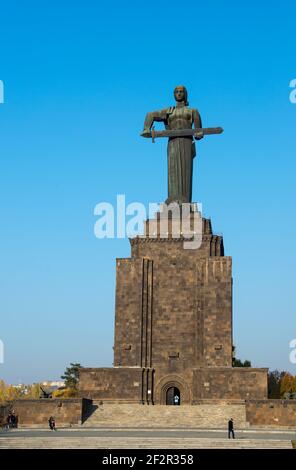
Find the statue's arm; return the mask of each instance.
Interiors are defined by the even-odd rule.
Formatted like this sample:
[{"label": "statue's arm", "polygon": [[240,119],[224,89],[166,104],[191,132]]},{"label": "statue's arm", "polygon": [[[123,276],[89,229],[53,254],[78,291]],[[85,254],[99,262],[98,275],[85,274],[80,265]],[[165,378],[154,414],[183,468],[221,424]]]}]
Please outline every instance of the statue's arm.
[{"label": "statue's arm", "polygon": [[165,122],[167,118],[167,109],[162,109],[164,110],[150,112],[146,115],[144,123],[144,127],[142,135],[149,133],[154,122]]},{"label": "statue's arm", "polygon": [[[194,128],[197,129],[202,128],[202,122],[201,117],[197,109],[193,109],[193,120]],[[203,136],[202,133],[198,134],[198,132],[195,138],[198,140],[199,140],[204,137]]]}]

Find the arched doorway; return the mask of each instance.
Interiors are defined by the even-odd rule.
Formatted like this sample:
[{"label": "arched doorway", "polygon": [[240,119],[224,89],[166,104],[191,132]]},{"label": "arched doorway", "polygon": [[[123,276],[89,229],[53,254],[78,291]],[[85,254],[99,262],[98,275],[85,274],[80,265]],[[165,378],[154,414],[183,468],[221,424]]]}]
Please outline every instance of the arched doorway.
[{"label": "arched doorway", "polygon": [[171,386],[173,387],[169,387],[166,392],[166,405],[180,405],[181,399],[180,391],[177,387]]},{"label": "arched doorway", "polygon": [[167,397],[168,390],[171,388],[175,389],[177,393],[171,392],[168,393],[179,396],[179,405],[191,404],[190,389],[187,383],[183,378],[183,377],[176,374],[167,374],[169,375],[162,376],[161,379],[156,382],[155,389],[155,404],[167,405],[170,400],[167,400],[168,396]]}]

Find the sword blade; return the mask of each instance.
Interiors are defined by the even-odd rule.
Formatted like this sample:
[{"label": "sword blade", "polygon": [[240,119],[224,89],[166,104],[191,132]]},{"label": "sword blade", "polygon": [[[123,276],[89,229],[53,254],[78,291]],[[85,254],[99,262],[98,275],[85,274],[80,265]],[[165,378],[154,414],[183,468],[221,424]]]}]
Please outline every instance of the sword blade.
[{"label": "sword blade", "polygon": [[195,135],[196,134],[202,133],[202,135],[220,134],[223,132],[223,128],[219,127],[209,127],[211,128],[181,129],[171,130],[157,131],[153,131],[148,134],[144,135],[144,137],[151,138],[174,137],[191,137]]}]

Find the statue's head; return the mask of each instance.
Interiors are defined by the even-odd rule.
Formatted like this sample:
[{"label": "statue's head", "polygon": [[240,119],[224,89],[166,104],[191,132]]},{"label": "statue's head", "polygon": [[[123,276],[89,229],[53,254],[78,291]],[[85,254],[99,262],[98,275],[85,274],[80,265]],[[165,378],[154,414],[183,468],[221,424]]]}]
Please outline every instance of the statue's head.
[{"label": "statue's head", "polygon": [[179,102],[185,102],[183,103],[187,106],[189,104],[187,100],[187,91],[185,87],[186,86],[180,85],[178,86],[176,86],[174,90],[174,96],[176,101]]}]

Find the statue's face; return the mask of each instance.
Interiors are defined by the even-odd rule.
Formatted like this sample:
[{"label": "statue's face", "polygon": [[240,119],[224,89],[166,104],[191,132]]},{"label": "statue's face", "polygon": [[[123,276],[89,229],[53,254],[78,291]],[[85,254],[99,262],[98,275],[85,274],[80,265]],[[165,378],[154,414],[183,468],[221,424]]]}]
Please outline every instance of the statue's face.
[{"label": "statue's face", "polygon": [[184,87],[180,86],[181,87],[176,87],[174,91],[174,96],[176,101],[179,102],[185,101],[185,92]]}]

